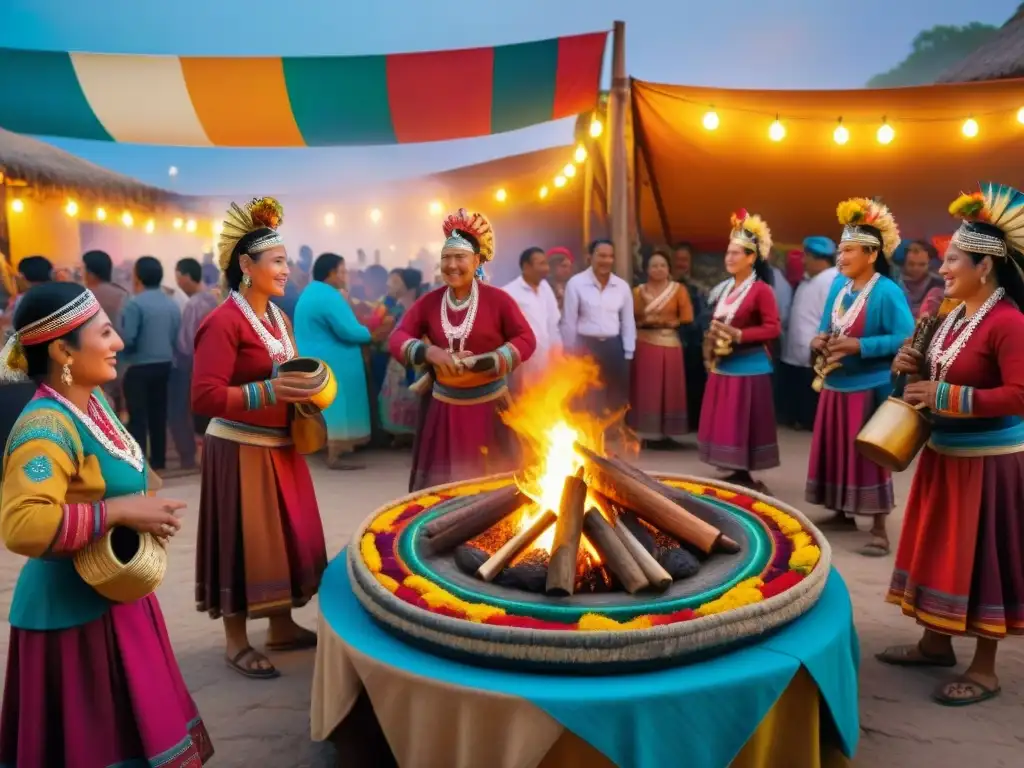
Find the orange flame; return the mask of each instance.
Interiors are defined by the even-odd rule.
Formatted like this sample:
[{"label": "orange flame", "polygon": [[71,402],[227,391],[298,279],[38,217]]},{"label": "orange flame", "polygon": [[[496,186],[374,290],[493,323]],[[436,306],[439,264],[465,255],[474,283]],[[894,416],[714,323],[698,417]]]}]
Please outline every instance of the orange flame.
[{"label": "orange flame", "polygon": [[[599,368],[592,358],[572,355],[559,355],[551,357],[544,371],[517,395],[510,407],[502,415],[503,420],[519,437],[526,452],[524,469],[515,477],[518,487],[538,504],[541,511],[548,509],[558,513],[565,478],[576,474],[583,463],[573,446],[577,442],[600,454],[604,448],[604,436],[609,422],[585,412],[583,398],[590,392],[602,386]],[[534,546],[549,551],[553,541],[554,529],[552,525],[537,541]],[[584,542],[594,561],[601,559],[588,543]],[[520,525],[525,526],[532,522],[532,516],[525,516]]]}]

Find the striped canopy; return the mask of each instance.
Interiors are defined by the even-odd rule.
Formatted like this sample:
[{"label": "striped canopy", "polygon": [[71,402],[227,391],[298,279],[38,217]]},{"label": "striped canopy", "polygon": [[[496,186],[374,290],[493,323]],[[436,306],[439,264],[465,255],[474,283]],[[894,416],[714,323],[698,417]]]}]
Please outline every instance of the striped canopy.
[{"label": "striped canopy", "polygon": [[187,146],[266,147],[364,145],[428,142],[497,134],[591,110],[597,102],[607,31],[497,47],[374,56],[252,58],[151,56],[33,51],[0,48],[0,127],[19,133],[129,143]]}]

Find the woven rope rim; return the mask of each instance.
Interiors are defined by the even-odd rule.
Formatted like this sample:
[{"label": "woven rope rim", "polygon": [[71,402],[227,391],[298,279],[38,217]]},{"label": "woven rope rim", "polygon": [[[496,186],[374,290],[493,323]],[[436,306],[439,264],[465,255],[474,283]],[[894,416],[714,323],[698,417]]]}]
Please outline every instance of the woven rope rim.
[{"label": "woven rope rim", "polygon": [[[826,538],[802,512],[776,498],[736,485],[691,475],[668,473],[653,473],[656,479],[695,483],[734,492],[768,504],[797,519],[813,537],[822,554],[814,569],[793,588],[767,599],[726,612],[641,630],[559,631],[497,626],[456,619],[417,608],[396,597],[380,584],[358,556],[348,558],[347,566],[354,593],[364,609],[378,620],[407,635],[449,649],[483,657],[534,662],[589,664],[608,663],[610,651],[617,651],[614,661],[646,661],[662,657],[686,655],[755,636],[794,620],[814,605],[824,588],[831,567],[831,548]],[[510,472],[467,482],[451,483],[408,494],[377,509],[359,527],[353,538],[358,543],[376,517],[399,505],[474,483],[487,483],[512,476]]]}]

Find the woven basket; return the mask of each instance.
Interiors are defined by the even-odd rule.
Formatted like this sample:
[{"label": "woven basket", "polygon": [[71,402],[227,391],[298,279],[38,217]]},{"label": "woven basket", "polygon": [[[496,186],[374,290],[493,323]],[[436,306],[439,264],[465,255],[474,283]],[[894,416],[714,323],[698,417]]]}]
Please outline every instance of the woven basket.
[{"label": "woven basket", "polygon": [[79,551],[73,562],[79,575],[102,596],[114,602],[123,603],[133,602],[154,592],[164,578],[167,568],[167,555],[165,547],[151,534],[138,532],[123,526],[115,526],[100,539]]}]

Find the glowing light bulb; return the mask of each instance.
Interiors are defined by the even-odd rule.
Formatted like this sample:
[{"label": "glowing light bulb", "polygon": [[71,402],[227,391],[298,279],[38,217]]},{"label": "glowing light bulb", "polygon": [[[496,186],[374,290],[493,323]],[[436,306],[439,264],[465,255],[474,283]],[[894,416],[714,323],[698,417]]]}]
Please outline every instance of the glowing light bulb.
[{"label": "glowing light bulb", "polygon": [[182,218],[178,217],[173,220],[172,225],[175,230],[179,230],[183,228],[184,222]]},{"label": "glowing light bulb", "polygon": [[[587,151],[585,147],[581,144],[575,148],[574,159],[576,163],[581,164],[586,161],[587,157]],[[1023,107],[1020,114],[1024,114],[1024,109]]]},{"label": "glowing light bulb", "polygon": [[877,140],[880,144],[886,145],[892,142],[895,136],[895,132],[891,125],[886,122],[884,122],[878,129],[876,135]]},{"label": "glowing light bulb", "polygon": [[443,210],[443,204],[439,201],[432,201],[429,206],[429,210],[432,215],[440,215]]},{"label": "glowing light bulb", "polygon": [[603,125],[599,119],[594,118],[591,123],[589,129],[590,136],[593,138],[597,138],[600,137],[603,131]]},{"label": "glowing light bulb", "polygon": [[65,207],[65,211],[67,215],[73,217],[77,215],[79,208],[77,202],[69,199]]},{"label": "glowing light bulb", "polygon": [[1024,107],[1022,107],[1018,110],[1017,115],[1017,119],[1019,123],[1024,124]]},{"label": "glowing light bulb", "polygon": [[155,229],[155,221],[152,219],[148,219],[145,225],[145,232],[148,234],[152,234]]},{"label": "glowing light bulb", "polygon": [[376,224],[380,222],[382,218],[382,213],[380,209],[375,208],[370,211],[370,218],[373,223]]},{"label": "glowing light bulb", "polygon": [[126,211],[121,215],[121,220],[124,226],[128,227],[132,227],[134,223],[134,219],[130,212]]},{"label": "glowing light bulb", "polygon": [[576,174],[576,166],[570,163],[565,166],[563,170],[563,175],[569,178],[573,178]]},{"label": "glowing light bulb", "polygon": [[495,195],[495,199],[499,202],[505,202],[507,199],[507,191],[503,188],[501,188],[496,191]]},{"label": "glowing light bulb", "polygon": [[99,221],[105,221],[107,218],[107,214],[106,210],[102,207],[98,207],[95,211],[95,218]]},{"label": "glowing light bulb", "polygon": [[836,144],[843,145],[847,143],[849,139],[849,131],[840,121],[833,133],[833,138]]},{"label": "glowing light bulb", "polygon": [[24,201],[18,198],[16,198],[11,201],[11,208],[12,212],[17,213],[23,213],[25,206]]},{"label": "glowing light bulb", "polygon": [[333,227],[336,222],[336,217],[333,212],[329,212],[324,215],[324,222],[325,226],[329,227]]},{"label": "glowing light bulb", "polygon": [[197,225],[196,221],[190,218],[185,225],[186,232],[190,233],[194,233],[196,231]]},{"label": "glowing light bulb", "polygon": [[769,131],[769,138],[773,141],[778,142],[784,139],[786,135],[786,131],[785,127],[778,118],[771,124]]},{"label": "glowing light bulb", "polygon": [[212,230],[215,236],[221,235],[223,231],[223,223],[219,221],[214,221],[212,225]]},{"label": "glowing light bulb", "polygon": [[709,111],[703,115],[702,121],[703,127],[707,130],[712,131],[717,129],[721,123],[718,114],[714,111]]},{"label": "glowing light bulb", "polygon": [[962,125],[962,133],[965,138],[973,138],[977,136],[979,132],[979,126],[976,120],[972,118],[968,118]]},{"label": "glowing light bulb", "polygon": [[554,185],[559,188],[564,187],[567,181],[565,177],[561,175],[559,175],[554,178]]},{"label": "glowing light bulb", "polygon": [[539,198],[544,199],[549,195],[549,188],[546,186],[542,186],[539,191]]}]

